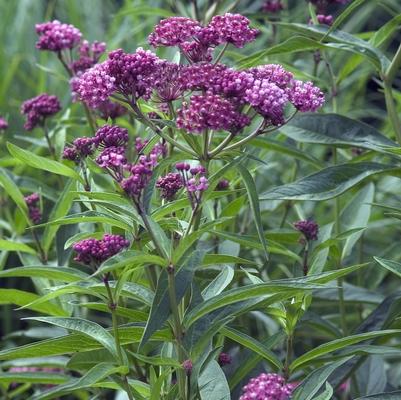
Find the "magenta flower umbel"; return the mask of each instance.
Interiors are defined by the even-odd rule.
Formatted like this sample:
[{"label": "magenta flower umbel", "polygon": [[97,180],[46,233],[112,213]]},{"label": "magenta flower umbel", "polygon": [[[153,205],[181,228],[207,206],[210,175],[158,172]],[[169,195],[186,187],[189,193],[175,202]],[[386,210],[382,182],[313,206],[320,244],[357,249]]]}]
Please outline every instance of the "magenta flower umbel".
[{"label": "magenta flower umbel", "polygon": [[64,24],[57,20],[35,25],[36,32],[39,36],[39,39],[35,46],[41,50],[45,50],[59,52],[66,49],[71,49],[78,45],[81,39],[82,35],[78,29],[72,25]]},{"label": "magenta flower umbel", "polygon": [[281,0],[267,0],[263,3],[262,7],[262,11],[269,13],[276,13],[284,9],[284,5],[282,4]]},{"label": "magenta flower umbel", "polygon": [[21,113],[26,116],[26,122],[24,126],[27,131],[34,129],[38,125],[43,124],[46,118],[55,114],[61,110],[61,106],[59,101],[56,96],[44,93],[40,95],[26,101],[22,104],[21,109]]},{"label": "magenta flower umbel", "polygon": [[294,383],[287,383],[283,377],[277,374],[271,373],[263,373],[255,378],[252,378],[242,389],[242,394],[239,400],[289,400],[291,394],[297,385]]},{"label": "magenta flower umbel", "polygon": [[74,244],[73,248],[77,255],[74,260],[81,263],[97,267],[106,260],[129,246],[130,242],[120,235],[105,234],[101,240],[99,240],[92,238],[82,240]]},{"label": "magenta flower umbel", "polygon": [[93,154],[95,149],[93,138],[87,137],[82,137],[74,140],[73,145],[69,147],[65,147],[63,153],[63,158],[69,160],[73,161],[77,163],[81,160],[88,156]]}]

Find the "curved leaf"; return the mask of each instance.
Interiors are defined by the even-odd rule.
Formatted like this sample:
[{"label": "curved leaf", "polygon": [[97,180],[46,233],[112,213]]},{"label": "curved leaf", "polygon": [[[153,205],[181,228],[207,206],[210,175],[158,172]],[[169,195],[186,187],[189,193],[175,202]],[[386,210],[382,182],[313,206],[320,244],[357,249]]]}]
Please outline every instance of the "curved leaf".
[{"label": "curved leaf", "polygon": [[36,254],[36,251],[32,248],[25,244],[20,242],[16,242],[11,240],[0,240],[0,251],[14,251],[18,252],[18,251],[27,253],[32,254]]},{"label": "curved leaf", "polygon": [[90,337],[98,342],[105,348],[118,360],[118,352],[113,336],[101,326],[97,323],[80,318],[72,317],[68,318],[48,317],[31,317],[26,319],[33,320],[43,322],[77,332],[81,333]]},{"label": "curved leaf", "polygon": [[79,281],[88,277],[88,275],[81,271],[71,268],[67,267],[51,266],[28,266],[24,267],[20,267],[7,269],[0,272],[0,278],[13,277],[23,277],[40,278],[44,278],[66,282],[74,282]]},{"label": "curved leaf", "polygon": [[8,142],[7,147],[11,155],[18,159],[27,165],[37,169],[43,170],[60,175],[69,177],[79,181],[84,184],[82,177],[74,170],[67,166],[57,161],[52,160],[46,157],[42,157],[35,154],[26,150],[20,148],[12,143]]},{"label": "curved leaf", "polygon": [[389,260],[384,259],[379,257],[374,257],[375,260],[383,267],[392,272],[399,277],[401,277],[401,263],[395,261]]},{"label": "curved leaf", "polygon": [[280,132],[293,139],[300,142],[323,144],[333,146],[348,146],[359,147],[380,152],[385,152],[384,147],[399,147],[396,143],[384,136],[370,125],[361,122],[338,114],[321,114],[311,113],[299,115],[280,128]]},{"label": "curved leaf", "polygon": [[276,187],[262,194],[260,200],[304,200],[317,201],[330,199],[338,196],[359,183],[368,177],[385,172],[397,175],[401,172],[401,168],[370,162],[363,162],[359,163],[349,163],[333,166],[288,184]]}]

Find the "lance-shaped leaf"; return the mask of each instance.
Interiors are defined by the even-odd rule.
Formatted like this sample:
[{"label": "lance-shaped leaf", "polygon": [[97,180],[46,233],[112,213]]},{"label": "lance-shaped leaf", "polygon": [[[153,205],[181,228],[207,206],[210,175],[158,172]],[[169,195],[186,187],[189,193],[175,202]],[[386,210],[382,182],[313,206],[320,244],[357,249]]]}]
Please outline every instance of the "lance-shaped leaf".
[{"label": "lance-shaped leaf", "polygon": [[29,246],[23,243],[10,240],[6,239],[8,240],[0,240],[0,251],[10,251],[23,252],[31,254],[36,254],[35,250]]},{"label": "lance-shaped leaf", "polygon": [[85,335],[90,337],[98,342],[105,348],[118,360],[118,351],[116,347],[115,341],[113,337],[110,333],[97,323],[80,318],[72,317],[68,318],[48,317],[32,317],[27,319],[43,322],[60,327],[76,332],[81,333]]},{"label": "lance-shaped leaf", "polygon": [[84,182],[80,175],[76,171],[69,167],[57,161],[52,160],[48,158],[40,156],[26,150],[22,149],[15,145],[11,143],[7,143],[7,147],[11,155],[18,159],[27,165],[37,169],[43,170],[60,175],[70,177],[83,183]]},{"label": "lance-shaped leaf", "polygon": [[370,162],[363,162],[359,163],[346,163],[330,167],[291,183],[274,188],[262,194],[259,200],[304,200],[317,201],[330,199],[338,196],[356,185],[365,179],[374,175],[382,173],[387,173],[396,175],[401,172],[401,168]]},{"label": "lance-shaped leaf", "polygon": [[53,266],[25,266],[27,267],[20,266],[22,267],[11,268],[1,271],[0,272],[0,278],[11,277],[21,277],[40,278],[44,278],[66,282],[76,282],[85,279],[89,276],[83,272],[79,270],[67,267]]},{"label": "lance-shaped leaf", "polygon": [[297,141],[307,143],[313,143],[334,146],[356,147],[383,152],[385,147],[398,147],[396,143],[384,136],[370,125],[361,122],[338,114],[310,114],[299,115],[280,128],[280,132]]},{"label": "lance-shaped leaf", "polygon": [[386,269],[392,272],[399,277],[401,277],[401,263],[395,261],[389,260],[384,259],[379,257],[374,257],[374,258],[379,264],[380,265]]},{"label": "lance-shaped leaf", "polygon": [[[160,275],[150,313],[143,336],[141,341],[140,348],[144,346],[154,332],[160,329],[170,316],[170,302],[168,290],[168,278],[166,270],[163,270]],[[201,265],[205,251],[199,250],[195,250],[190,256],[185,259],[175,276],[176,298],[177,303],[179,303],[185,294],[192,281],[196,268]]]}]

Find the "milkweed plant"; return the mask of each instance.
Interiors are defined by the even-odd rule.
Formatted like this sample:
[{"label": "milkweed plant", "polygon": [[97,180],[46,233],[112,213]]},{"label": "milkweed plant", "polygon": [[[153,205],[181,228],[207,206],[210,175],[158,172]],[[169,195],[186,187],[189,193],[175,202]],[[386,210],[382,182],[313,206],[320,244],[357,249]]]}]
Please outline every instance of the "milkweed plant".
[{"label": "milkweed plant", "polygon": [[[36,40],[36,56],[51,64],[37,67],[56,78],[56,84],[21,101],[19,117],[3,113],[0,124],[4,154],[0,172],[1,287],[4,333],[0,359],[1,399],[258,400],[401,399],[400,339],[401,295],[397,289],[401,271],[399,246],[400,190],[401,97],[399,90],[401,50],[393,45],[401,19],[391,0],[380,12],[393,12],[375,31],[348,33],[346,24],[370,3],[362,0],[314,0],[298,2],[303,17],[290,2],[271,0],[256,2],[193,1],[189,2],[161,2],[152,15],[152,6],[119,4],[125,14],[137,12],[148,40],[128,41],[124,49],[101,40],[91,41],[64,16],[63,21],[49,17],[61,7],[56,5],[45,21],[29,27]],[[11,135],[21,117],[24,121],[24,135]],[[375,107],[359,113],[373,91]]]}]

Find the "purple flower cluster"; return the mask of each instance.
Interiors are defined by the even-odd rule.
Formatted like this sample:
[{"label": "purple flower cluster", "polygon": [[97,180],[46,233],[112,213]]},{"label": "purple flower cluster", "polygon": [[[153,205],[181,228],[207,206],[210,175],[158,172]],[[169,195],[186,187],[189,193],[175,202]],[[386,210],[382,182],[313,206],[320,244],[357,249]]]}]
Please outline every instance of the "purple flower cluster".
[{"label": "purple flower cluster", "polygon": [[4,118],[0,117],[0,130],[6,130],[8,127],[8,123]]},{"label": "purple flower cluster", "polygon": [[202,27],[197,21],[184,17],[170,17],[159,22],[159,23],[154,29],[154,30],[149,36],[148,40],[151,45],[155,47],[162,46],[177,46],[189,40],[201,31]]},{"label": "purple flower cluster", "polygon": [[200,165],[192,168],[189,164],[184,162],[176,163],[176,168],[179,172],[181,176],[184,188],[186,187],[188,195],[192,208],[194,208],[200,203],[202,194],[209,187],[209,183],[207,177],[205,176],[207,171],[204,167]]},{"label": "purple flower cluster", "polygon": [[223,179],[219,181],[216,187],[216,189],[221,191],[224,190],[228,189],[229,187],[229,181],[227,179]]},{"label": "purple flower cluster", "polygon": [[139,204],[140,198],[143,191],[146,186],[149,182],[150,178],[152,174],[152,169],[146,162],[146,157],[137,164],[131,166],[129,170],[131,174],[128,178],[123,179],[121,182],[121,187],[132,200],[137,204]]},{"label": "purple flower cluster", "polygon": [[25,197],[24,198],[25,202],[28,207],[28,212],[29,218],[33,223],[37,224],[41,221],[42,215],[41,211],[38,205],[40,198],[38,193],[34,193],[30,195]]},{"label": "purple flower cluster", "polygon": [[115,50],[109,53],[108,58],[105,62],[98,64],[86,71],[73,82],[72,88],[80,100],[84,101],[94,108],[100,106],[112,94],[117,91],[126,97],[137,99],[141,97],[148,99],[152,91],[156,78],[159,64],[162,62],[156,55],[139,47],[136,52],[132,54],[126,53],[121,49]]},{"label": "purple flower cluster", "polygon": [[276,13],[284,9],[284,5],[282,4],[281,0],[267,0],[263,3],[262,7],[262,11],[269,13]]},{"label": "purple flower cluster", "polygon": [[263,373],[255,378],[252,378],[242,389],[243,393],[238,400],[288,400],[290,397],[297,384],[293,383],[287,383],[283,377],[277,374],[271,373]]},{"label": "purple flower cluster", "polygon": [[97,130],[94,138],[94,142],[97,147],[107,147],[118,146],[116,147],[125,146],[128,142],[129,138],[128,134],[128,130],[115,125],[105,125]]},{"label": "purple flower cluster", "polygon": [[168,173],[167,175],[158,179],[156,183],[156,187],[161,191],[161,197],[167,200],[172,200],[177,192],[181,189],[184,185],[183,179],[179,173]]},{"label": "purple flower cluster", "polygon": [[97,105],[96,110],[100,115],[101,119],[107,120],[109,119],[114,120],[119,117],[127,113],[127,109],[125,107],[118,103],[113,102],[109,100],[107,100]]},{"label": "purple flower cluster", "polygon": [[65,146],[63,153],[63,158],[69,160],[79,163],[80,161],[88,156],[93,154],[95,149],[94,142],[93,138],[86,137],[82,137],[74,140],[72,146]]},{"label": "purple flower cluster", "polygon": [[183,103],[182,107],[178,110],[176,123],[178,127],[193,133],[202,133],[204,129],[221,130],[225,130],[233,132],[237,132],[250,123],[250,119],[244,114],[238,112],[233,103],[218,95],[212,94],[207,94],[203,95],[193,95],[188,103]]},{"label": "purple flower cluster", "polygon": [[99,240],[92,238],[82,240],[74,244],[73,248],[77,255],[74,259],[76,261],[88,265],[97,267],[106,260],[130,245],[129,241],[119,235],[105,234],[101,240]]},{"label": "purple flower cluster", "polygon": [[316,6],[317,13],[320,14],[325,14],[328,6],[333,5],[344,5],[349,2],[351,1],[349,0],[309,0],[310,2]]},{"label": "purple flower cluster", "polygon": [[106,49],[106,43],[94,41],[91,45],[87,40],[83,40],[78,48],[78,52],[79,58],[71,63],[70,67],[74,74],[77,75],[90,68],[96,64]]},{"label": "purple flower cluster", "polygon": [[78,45],[81,39],[82,35],[78,29],[72,25],[64,24],[57,20],[36,25],[36,32],[39,36],[38,42],[36,43],[36,47],[41,50],[45,50],[57,52],[67,49],[71,49]]},{"label": "purple flower cluster", "polygon": [[294,80],[288,93],[289,99],[292,104],[301,112],[306,112],[310,111],[314,112],[322,106],[324,102],[324,95],[318,87],[314,86],[312,82],[303,82],[298,80]]},{"label": "purple flower cluster", "polygon": [[[246,44],[254,40],[259,33],[258,29],[253,29],[249,27],[250,23],[249,19],[239,14],[226,13],[225,15],[214,16],[208,25],[203,28],[197,21],[184,17],[172,17],[162,20],[155,28],[148,38],[150,44],[155,47],[162,46],[182,46],[185,53],[200,52],[204,55],[208,55],[208,49],[224,43],[230,43],[237,47],[242,47]],[[202,61],[206,61],[204,57],[201,57]]]},{"label": "purple flower cluster", "polygon": [[304,236],[306,240],[316,240],[318,239],[318,235],[319,227],[317,223],[312,220],[302,220],[295,223],[294,224],[294,228],[301,232]]},{"label": "purple flower cluster", "polygon": [[324,25],[328,25],[328,26],[332,25],[333,21],[333,16],[331,15],[317,14],[316,16],[318,23]]},{"label": "purple flower cluster", "polygon": [[48,117],[55,114],[61,110],[60,102],[56,96],[44,93],[40,95],[26,101],[22,105],[21,109],[21,113],[26,116],[26,122],[24,126],[26,130],[30,131],[38,125],[43,124],[44,120]]},{"label": "purple flower cluster", "polygon": [[231,364],[232,360],[231,356],[227,353],[221,352],[218,357],[218,362],[221,367]]}]

